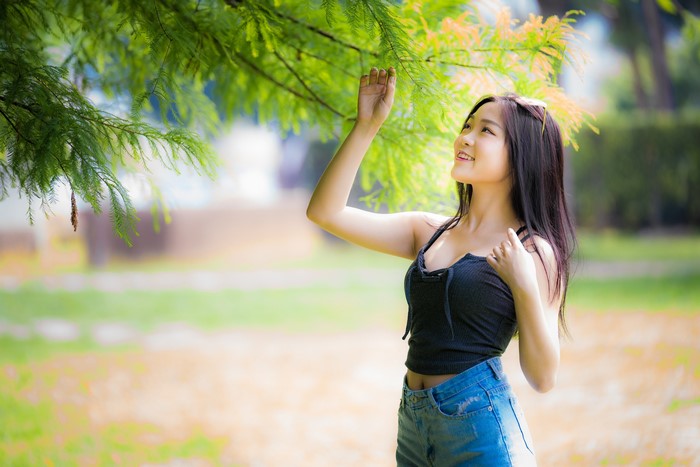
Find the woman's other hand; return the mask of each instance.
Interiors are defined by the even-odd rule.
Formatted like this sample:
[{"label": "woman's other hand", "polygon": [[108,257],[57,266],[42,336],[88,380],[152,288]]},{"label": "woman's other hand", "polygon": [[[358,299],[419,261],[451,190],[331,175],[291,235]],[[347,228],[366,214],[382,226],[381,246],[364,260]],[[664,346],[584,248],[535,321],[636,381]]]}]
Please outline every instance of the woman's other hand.
[{"label": "woman's other hand", "polygon": [[538,293],[537,274],[536,266],[532,254],[527,251],[518,237],[514,230],[509,228],[507,234],[507,239],[502,242],[493,249],[492,254],[487,257],[487,261],[496,271],[504,282],[514,291],[526,291]]}]

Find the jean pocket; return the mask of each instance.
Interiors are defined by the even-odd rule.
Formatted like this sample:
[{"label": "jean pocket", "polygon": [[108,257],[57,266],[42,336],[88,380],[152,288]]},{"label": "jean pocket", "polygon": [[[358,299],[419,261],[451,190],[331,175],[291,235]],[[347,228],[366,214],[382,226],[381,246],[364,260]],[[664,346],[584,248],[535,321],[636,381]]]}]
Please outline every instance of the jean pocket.
[{"label": "jean pocket", "polygon": [[524,441],[526,448],[534,455],[533,443],[530,431],[528,426],[523,412],[516,398],[510,397],[510,404],[512,409],[520,431],[520,433]]},{"label": "jean pocket", "polygon": [[484,412],[493,410],[488,395],[479,387],[477,391],[471,388],[444,398],[432,398],[439,413],[450,418],[465,418],[475,416]]}]

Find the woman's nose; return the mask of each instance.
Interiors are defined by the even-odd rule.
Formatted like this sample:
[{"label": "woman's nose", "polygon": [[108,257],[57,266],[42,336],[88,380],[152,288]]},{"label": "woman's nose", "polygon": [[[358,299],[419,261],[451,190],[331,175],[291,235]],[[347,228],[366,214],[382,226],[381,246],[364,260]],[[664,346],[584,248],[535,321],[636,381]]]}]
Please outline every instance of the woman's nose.
[{"label": "woman's nose", "polygon": [[469,146],[473,144],[473,138],[471,132],[465,132],[460,135],[460,142],[461,144]]}]

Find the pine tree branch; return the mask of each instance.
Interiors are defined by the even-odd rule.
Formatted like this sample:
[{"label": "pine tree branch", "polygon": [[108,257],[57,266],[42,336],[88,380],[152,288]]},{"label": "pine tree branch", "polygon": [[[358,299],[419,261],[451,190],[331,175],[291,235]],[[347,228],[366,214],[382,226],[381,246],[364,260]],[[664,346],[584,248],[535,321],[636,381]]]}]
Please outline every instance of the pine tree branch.
[{"label": "pine tree branch", "polygon": [[[308,102],[315,102],[325,107],[335,114],[341,117],[345,117],[342,113],[336,110],[312,91],[295,71],[284,60],[280,60],[285,68],[287,68],[312,96],[308,96],[294,89],[265,71],[243,55],[234,50],[230,50],[217,36],[210,36],[213,42],[223,56],[227,57],[229,61],[233,62],[232,56],[244,64],[254,72],[298,98]],[[275,10],[271,10],[274,14],[306,27],[313,28],[313,26],[306,25],[295,18],[281,14]],[[204,33],[200,28],[198,23],[191,18],[187,18],[190,25],[201,37]],[[240,5],[240,0],[225,0],[226,3],[233,8],[238,8]],[[342,44],[346,46],[364,53],[369,53],[349,44]],[[328,33],[329,38],[335,39]],[[323,33],[319,29],[316,33]],[[279,55],[275,53],[278,59],[280,59]],[[342,41],[335,40],[341,44]]]},{"label": "pine tree branch", "polygon": [[[280,88],[285,90],[298,98],[308,102],[316,103],[326,108],[334,114],[342,118],[348,118],[324,100],[314,92],[290,64],[286,61],[276,52],[273,53],[282,64],[299,82],[310,95],[306,95],[283,82],[279,80],[240,53],[227,47],[217,36],[210,36],[213,42],[220,52],[232,62],[232,56],[245,65],[251,70]],[[378,57],[378,53],[365,50],[345,42],[322,30],[276,10],[267,10],[276,16],[290,21],[325,37],[348,48],[355,50],[361,54],[369,54]],[[198,23],[191,18],[187,18],[190,25],[200,36],[204,34],[200,28]],[[226,3],[233,8],[237,8],[241,6],[240,0],[225,0]]]},{"label": "pine tree branch", "polygon": [[13,121],[10,118],[4,111],[0,109],[0,113],[10,125],[14,130],[17,135],[30,144],[34,146],[36,143],[23,135],[15,125]]},{"label": "pine tree branch", "polygon": [[[8,103],[23,109],[31,113],[32,115],[43,123],[47,122],[39,115],[29,106],[13,102]],[[64,175],[65,175],[72,190],[74,189],[68,172],[65,168],[61,160],[53,153],[50,154],[55,159]],[[36,146],[36,143],[22,135],[9,118],[1,109],[0,112],[15,130],[18,135],[33,146]],[[75,148],[70,140],[66,140],[66,144],[72,148],[73,153],[79,157],[83,163],[86,163],[81,153]],[[106,184],[108,183],[97,172],[97,176]],[[3,96],[0,96],[1,101],[8,102]],[[84,118],[89,119],[88,117],[84,116]]]},{"label": "pine tree branch", "polygon": [[309,98],[294,89],[289,87],[269,74],[237,52],[233,52],[233,56],[234,56],[243,63],[254,71],[266,79],[297,97],[304,100],[309,100]]},{"label": "pine tree branch", "polygon": [[162,61],[150,92],[146,97],[149,97],[155,94],[158,85],[163,75],[167,58],[170,52],[171,47],[173,43],[173,38],[169,35],[162,22],[159,11],[157,2],[154,2],[154,7],[156,14],[157,19],[160,27],[168,41],[167,47],[163,57]]},{"label": "pine tree branch", "polygon": [[280,60],[285,67],[299,82],[309,93],[314,100],[324,107],[325,107],[333,113],[342,118],[346,118],[343,114],[334,108],[318,96],[295,70],[287,62],[277,51],[274,51],[274,55]]},{"label": "pine tree branch", "polygon": [[[77,151],[72,142],[68,141],[67,140],[67,144],[72,148],[72,154],[76,155],[80,160],[83,164],[90,165],[85,159],[81,152]],[[68,181],[71,186],[71,189],[73,189],[72,184],[70,178],[68,174],[64,168],[60,160],[54,155],[58,162]],[[100,180],[107,186],[109,187],[110,185],[106,179],[97,171],[94,172]]]},{"label": "pine tree branch", "polygon": [[[124,121],[118,117],[105,113],[107,112],[100,111],[101,114],[106,114],[108,118],[100,119],[93,118],[88,115],[81,115],[80,118],[117,130],[124,131],[136,136],[147,136],[146,132],[141,132],[135,131],[128,127],[132,127],[135,125],[127,123],[122,126],[110,122],[113,121]],[[2,96],[0,96],[0,100],[9,104],[25,110],[44,123],[47,123],[40,114],[33,110],[31,106],[13,101],[9,101]]]},{"label": "pine tree branch", "polygon": [[33,116],[46,125],[46,120],[44,120],[40,114],[33,110],[32,106],[25,104],[7,100],[5,97],[0,95],[0,100],[8,104],[22,109],[28,112]]},{"label": "pine tree branch", "polygon": [[470,48],[469,50],[459,49],[450,49],[425,57],[425,60],[429,60],[433,58],[445,55],[457,53],[489,52],[519,52],[535,50],[535,49],[540,53],[541,48],[551,45],[547,42],[542,44],[538,47],[490,47]]},{"label": "pine tree branch", "polygon": [[[120,132],[127,133],[136,137],[145,137],[150,139],[153,137],[146,131],[138,131],[139,125],[120,118],[102,111],[97,111],[101,118],[96,118],[84,113],[80,115],[80,119],[85,120],[94,124],[98,127],[105,127],[111,129],[116,135]],[[32,114],[33,117],[45,124],[49,123],[40,114],[36,112],[29,106],[22,104],[9,101],[9,104],[23,109]],[[65,143],[69,145],[73,150],[73,154],[77,155],[83,163],[87,163],[81,152],[77,150],[70,140],[66,139]],[[99,176],[103,183],[108,184],[107,180]],[[23,138],[35,147],[36,143]],[[0,96],[0,100],[8,102],[4,97]],[[67,173],[64,168],[63,172],[68,177]],[[163,137],[160,133],[158,136]]]},{"label": "pine tree branch", "polygon": [[169,35],[162,22],[158,8],[158,3],[154,1],[154,7],[157,19],[160,27],[163,32],[163,33],[168,39],[171,43],[173,42],[173,38]]},{"label": "pine tree branch", "polygon": [[478,48],[470,49],[470,51],[477,52],[520,52],[534,49],[531,47],[486,47],[484,48]]},{"label": "pine tree branch", "polygon": [[234,56],[254,71],[266,79],[295,96],[303,100],[310,102],[315,102],[320,104],[332,111],[334,113],[342,118],[348,118],[344,115],[333,108],[318,97],[315,98],[307,96],[281,82],[241,55],[233,51]]},{"label": "pine tree branch", "polygon": [[[432,63],[440,65],[455,66],[462,68],[473,69],[487,69],[488,67],[481,65],[474,65],[457,62],[441,60],[435,60],[428,58],[424,60],[427,63]],[[409,59],[405,59],[405,61],[414,61]]]},{"label": "pine tree branch", "polygon": [[418,84],[412,75],[407,69],[404,64],[405,62],[399,57],[398,53],[395,48],[393,42],[390,40],[389,35],[384,24],[378,17],[376,13],[372,7],[368,4],[366,4],[368,10],[369,10],[380,29],[387,41],[393,54],[398,61],[401,67],[414,84],[414,85],[418,85]]},{"label": "pine tree branch", "polygon": [[346,69],[339,66],[332,61],[308,51],[300,47],[290,43],[285,44],[292,48],[300,55],[305,55],[317,60],[326,64],[330,67],[335,69],[349,77],[357,78],[356,74],[350,73]]},{"label": "pine tree branch", "polygon": [[[60,158],[53,153],[51,153],[52,156],[56,161],[67,180],[70,188],[71,188],[71,191],[75,191],[73,185],[72,181]],[[69,141],[68,144],[75,152],[75,149]]]},{"label": "pine tree branch", "polygon": [[139,107],[141,107],[142,103],[156,93],[158,86],[165,72],[165,67],[167,58],[170,52],[171,47],[173,42],[172,41],[167,34],[165,34],[169,39],[166,50],[163,57],[161,64],[151,87],[151,90],[145,95],[141,95],[136,103],[138,104],[136,112],[140,111]]},{"label": "pine tree branch", "polygon": [[[367,54],[378,57],[379,53],[361,48],[340,39],[330,33],[312,25],[310,25],[298,19],[275,10],[271,11],[277,16],[294,23],[314,33],[332,41],[346,48],[354,50],[360,54]],[[230,3],[234,0],[227,0],[227,3]]]}]

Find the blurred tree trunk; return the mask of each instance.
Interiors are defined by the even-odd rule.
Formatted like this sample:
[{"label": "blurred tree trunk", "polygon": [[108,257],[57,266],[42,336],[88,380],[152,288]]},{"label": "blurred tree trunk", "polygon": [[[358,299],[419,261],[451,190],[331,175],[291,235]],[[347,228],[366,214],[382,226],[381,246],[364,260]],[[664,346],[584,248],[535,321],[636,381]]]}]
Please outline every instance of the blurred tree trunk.
[{"label": "blurred tree trunk", "polygon": [[647,37],[649,42],[652,62],[652,70],[654,78],[655,90],[655,98],[654,107],[661,110],[674,111],[674,106],[671,79],[665,49],[665,45],[663,27],[658,7],[655,0],[642,0],[642,9],[647,31],[648,31]]},{"label": "blurred tree trunk", "polygon": [[[672,86],[665,49],[664,35],[658,6],[655,0],[641,0],[643,16],[646,26],[652,64],[652,74],[654,78],[654,95],[653,109],[672,112],[674,108]],[[649,219],[652,227],[656,228],[662,226],[662,216],[661,195],[659,190],[651,190],[651,198],[649,208]],[[649,163],[654,167],[660,155],[653,150],[646,156],[650,159]]]},{"label": "blurred tree trunk", "polygon": [[650,106],[649,100],[643,85],[641,70],[637,53],[636,48],[628,46],[629,47],[625,47],[625,52],[630,62],[632,68],[633,84],[634,93],[638,108],[645,110],[649,110]]}]

